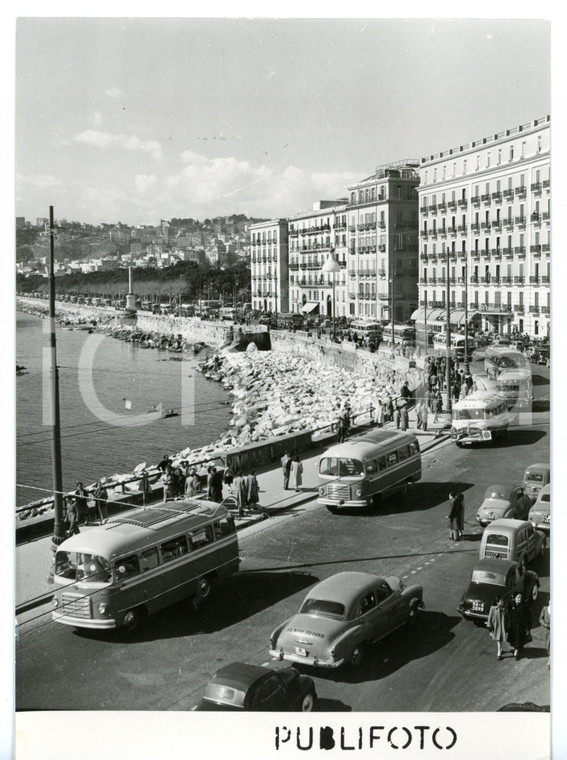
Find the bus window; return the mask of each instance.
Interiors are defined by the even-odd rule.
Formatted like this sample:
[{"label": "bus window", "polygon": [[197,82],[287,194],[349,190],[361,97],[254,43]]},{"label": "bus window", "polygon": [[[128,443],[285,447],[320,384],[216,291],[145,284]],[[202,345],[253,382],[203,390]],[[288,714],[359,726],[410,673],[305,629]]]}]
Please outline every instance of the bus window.
[{"label": "bus window", "polygon": [[409,454],[409,448],[407,445],[402,447],[398,450],[398,453],[399,461],[402,461],[408,458]]},{"label": "bus window", "polygon": [[378,467],[380,471],[386,469],[387,465],[385,456],[382,456],[378,458]]},{"label": "bus window", "polygon": [[188,553],[188,545],[186,536],[182,535],[169,540],[161,544],[161,552],[163,561],[166,562],[170,561],[183,555]]},{"label": "bus window", "polygon": [[365,463],[365,472],[369,474],[372,474],[376,472],[376,465],[375,461],[369,461]]},{"label": "bus window", "polygon": [[109,562],[104,558],[96,555],[86,554],[77,554],[77,580],[92,582],[108,582],[111,577],[111,572]]},{"label": "bus window", "polygon": [[130,577],[139,573],[140,572],[139,561],[137,555],[133,555],[128,557],[123,558],[117,562],[116,567],[118,578],[122,579]]},{"label": "bus window", "polygon": [[418,441],[413,441],[409,443],[410,456],[413,456],[419,453],[419,445]]},{"label": "bus window", "polygon": [[213,541],[214,539],[212,528],[211,526],[207,526],[203,528],[198,530],[191,534],[191,546],[194,551],[205,546]]},{"label": "bus window", "polygon": [[398,453],[399,452],[395,451],[387,455],[388,466],[392,466],[398,463]]},{"label": "bus window", "polygon": [[319,471],[320,475],[326,475],[344,477],[358,477],[363,475],[363,467],[360,461],[347,458],[324,457],[320,460]]},{"label": "bus window", "polygon": [[158,551],[156,547],[152,547],[142,552],[140,556],[140,563],[141,571],[144,572],[154,568],[159,565],[159,558]]}]

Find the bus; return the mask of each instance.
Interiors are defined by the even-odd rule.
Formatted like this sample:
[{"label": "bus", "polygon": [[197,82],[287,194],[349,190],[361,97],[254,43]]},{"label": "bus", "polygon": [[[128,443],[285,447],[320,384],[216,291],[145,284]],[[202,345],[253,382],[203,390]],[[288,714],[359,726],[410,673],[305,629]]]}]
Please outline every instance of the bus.
[{"label": "bus", "polygon": [[509,409],[517,405],[523,407],[532,405],[533,399],[533,386],[531,369],[506,369],[500,372],[496,378],[496,390],[506,399]]},{"label": "bus", "polygon": [[221,307],[219,310],[219,318],[222,320],[235,320],[236,310],[234,307]]},{"label": "bus", "polygon": [[58,546],[54,560],[54,592],[52,618],[56,622],[78,628],[101,630],[121,628],[131,631],[138,627],[145,617],[187,597],[196,597],[203,600],[210,596],[213,582],[237,571],[240,560],[234,520],[224,505],[197,499],[181,499],[148,507],[136,508],[106,519],[103,524],[68,538]]},{"label": "bus", "polygon": [[530,363],[527,357],[520,351],[510,349],[508,346],[491,346],[486,348],[484,364],[485,372],[490,376],[496,378],[503,370],[514,369],[530,369]]},{"label": "bus", "polygon": [[[465,360],[465,336],[460,334],[451,333],[450,340],[450,349],[451,357],[460,361]],[[446,331],[434,334],[432,345],[435,351],[444,356],[446,355]],[[468,358],[470,361],[472,353],[476,347],[476,341],[471,337],[467,336],[468,350],[469,356]]]},{"label": "bus", "polygon": [[320,459],[318,465],[319,480],[318,503],[326,506],[329,511],[334,512],[341,507],[364,507],[377,506],[383,497],[405,490],[409,484],[420,480],[422,467],[419,443],[415,435],[409,432],[375,429],[353,437],[347,441],[329,448]]},{"label": "bus", "polygon": [[[394,325],[394,343],[398,345],[415,347],[416,343],[416,332],[415,327],[402,324]],[[383,338],[391,343],[392,337],[392,327],[391,323],[384,326],[383,331]]]},{"label": "bus", "polygon": [[373,321],[357,320],[351,323],[350,328],[353,332],[356,332],[358,336],[363,338],[376,337],[381,337],[383,332],[383,326],[381,322]]},{"label": "bus", "polygon": [[476,443],[487,443],[504,434],[517,417],[509,412],[507,401],[501,394],[485,390],[478,390],[471,393],[464,399],[455,403],[453,407],[453,420],[451,430],[451,436],[458,446],[469,445]]}]

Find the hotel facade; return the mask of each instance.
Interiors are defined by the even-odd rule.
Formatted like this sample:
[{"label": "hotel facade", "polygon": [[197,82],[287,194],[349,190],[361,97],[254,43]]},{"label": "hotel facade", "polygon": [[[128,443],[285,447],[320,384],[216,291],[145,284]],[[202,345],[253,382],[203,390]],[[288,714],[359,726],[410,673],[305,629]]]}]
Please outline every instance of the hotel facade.
[{"label": "hotel facade", "polygon": [[250,225],[251,289],[252,309],[260,311],[274,313],[289,312],[288,241],[288,223],[286,219],[275,219]]},{"label": "hotel facade", "polygon": [[535,338],[547,336],[549,330],[550,298],[550,118],[546,117],[422,159],[419,168],[419,308],[413,315],[419,335],[444,329],[448,285],[451,319],[454,327],[462,326],[465,305],[468,311],[468,318],[486,330],[526,333]]}]

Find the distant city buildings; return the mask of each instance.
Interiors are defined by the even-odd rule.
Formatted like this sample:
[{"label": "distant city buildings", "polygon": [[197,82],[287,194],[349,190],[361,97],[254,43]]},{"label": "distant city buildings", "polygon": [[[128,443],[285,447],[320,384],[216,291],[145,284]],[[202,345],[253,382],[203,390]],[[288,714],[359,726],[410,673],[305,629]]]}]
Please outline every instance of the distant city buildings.
[{"label": "distant city buildings", "polygon": [[286,219],[277,219],[249,225],[250,238],[251,288],[252,308],[260,311],[285,313],[289,312],[288,245],[288,224]]}]

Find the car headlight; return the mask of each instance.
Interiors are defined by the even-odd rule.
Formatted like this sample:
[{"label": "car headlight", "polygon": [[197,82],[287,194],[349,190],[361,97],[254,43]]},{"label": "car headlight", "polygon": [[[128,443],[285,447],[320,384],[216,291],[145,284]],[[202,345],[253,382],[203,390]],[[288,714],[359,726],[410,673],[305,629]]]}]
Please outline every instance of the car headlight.
[{"label": "car headlight", "polygon": [[97,609],[100,614],[105,614],[107,610],[107,604],[103,602],[102,602],[97,605]]},{"label": "car headlight", "polygon": [[55,595],[52,600],[52,604],[54,608],[57,608],[59,605],[59,600]]},{"label": "car headlight", "polygon": [[321,497],[325,495],[325,489],[324,487],[320,487],[318,490],[319,496],[321,496]]}]

